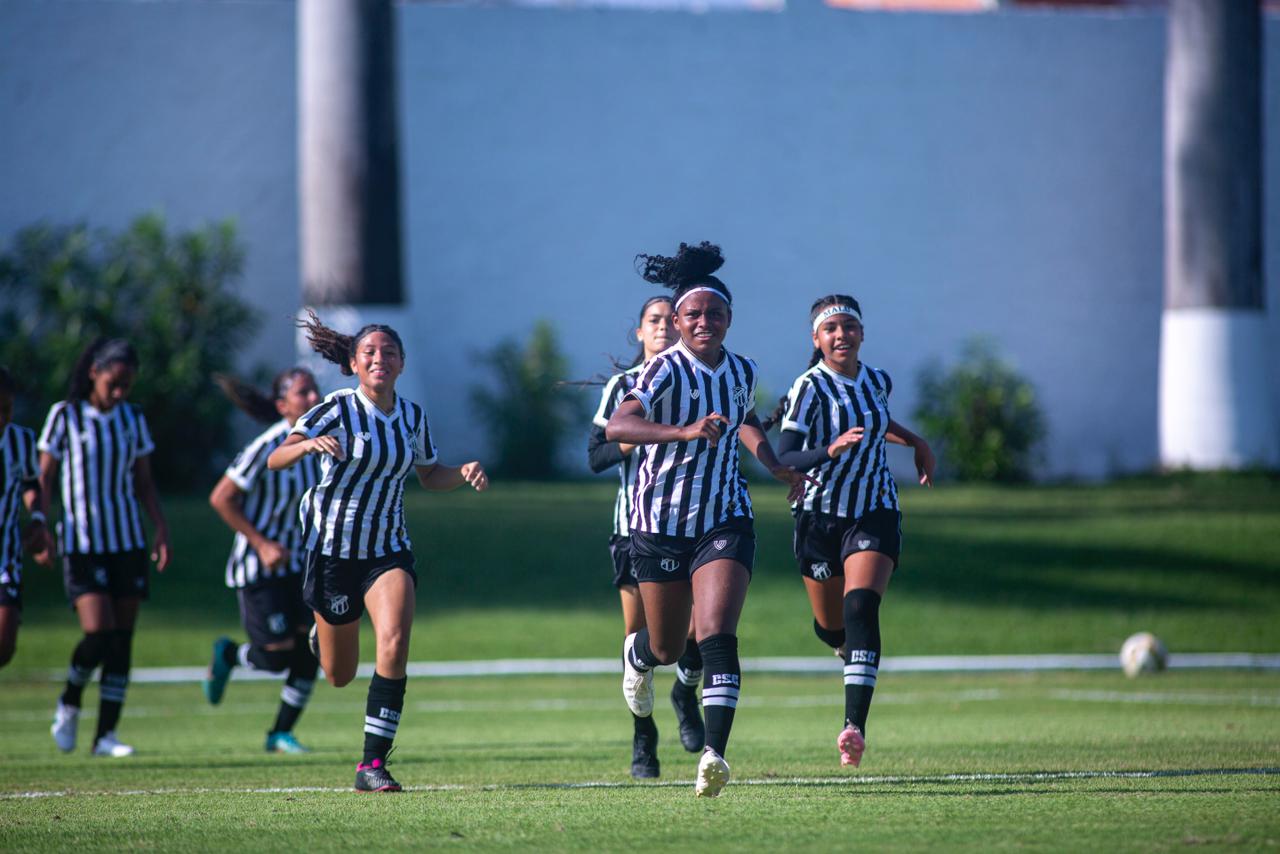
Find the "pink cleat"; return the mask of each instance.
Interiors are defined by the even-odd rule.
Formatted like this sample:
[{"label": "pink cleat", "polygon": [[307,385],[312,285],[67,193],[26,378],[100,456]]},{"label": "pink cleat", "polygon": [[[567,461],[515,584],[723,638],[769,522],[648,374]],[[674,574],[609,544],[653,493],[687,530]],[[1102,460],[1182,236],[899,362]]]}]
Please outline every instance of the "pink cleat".
[{"label": "pink cleat", "polygon": [[865,748],[865,741],[862,732],[855,726],[848,723],[837,739],[837,746],[841,754],[841,765],[858,767]]}]

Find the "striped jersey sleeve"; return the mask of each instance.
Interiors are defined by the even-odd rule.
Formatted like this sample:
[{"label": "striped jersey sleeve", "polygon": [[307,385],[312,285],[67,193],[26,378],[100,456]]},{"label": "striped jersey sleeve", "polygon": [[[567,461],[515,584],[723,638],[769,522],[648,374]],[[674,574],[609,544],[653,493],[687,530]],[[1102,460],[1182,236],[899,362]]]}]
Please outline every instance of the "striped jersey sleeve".
[{"label": "striped jersey sleeve", "polygon": [[657,357],[646,364],[637,382],[626,394],[623,399],[634,399],[640,402],[647,416],[652,414],[655,406],[670,398],[676,383],[675,371],[672,359]]},{"label": "striped jersey sleeve", "polygon": [[64,458],[67,433],[68,405],[65,400],[53,405],[48,413],[40,434],[37,445],[38,450],[60,460]]},{"label": "striped jersey sleeve", "polygon": [[817,407],[816,394],[812,385],[809,381],[807,375],[802,375],[794,383],[788,395],[786,408],[781,424],[781,429],[808,434]]},{"label": "striped jersey sleeve", "polygon": [[407,419],[406,423],[410,424],[413,431],[414,453],[414,466],[430,466],[438,461],[438,453],[432,438],[428,420],[424,408],[401,398],[399,403],[403,417]]},{"label": "striped jersey sleeve", "polygon": [[597,426],[603,428],[607,427],[608,420],[621,402],[627,388],[627,373],[620,372],[610,378],[603,389],[599,405],[593,419],[593,423]]},{"label": "striped jersey sleeve", "polygon": [[239,453],[225,471],[225,475],[243,492],[250,492],[261,475],[267,470],[266,461],[271,452],[280,444],[279,437],[269,430],[257,437]]},{"label": "striped jersey sleeve", "polygon": [[0,586],[19,585],[21,580],[22,546],[19,518],[23,492],[32,486],[39,473],[36,463],[36,436],[30,429],[11,423],[0,429]]},{"label": "striped jersey sleeve", "polygon": [[154,453],[155,446],[144,415],[140,407],[130,404],[123,404],[127,407],[126,414],[131,417],[134,428],[133,432],[134,442],[133,454],[135,459]]},{"label": "striped jersey sleeve", "polygon": [[330,395],[297,420],[289,434],[300,434],[305,438],[316,438],[322,435],[332,434],[342,428],[342,408],[337,397]]}]

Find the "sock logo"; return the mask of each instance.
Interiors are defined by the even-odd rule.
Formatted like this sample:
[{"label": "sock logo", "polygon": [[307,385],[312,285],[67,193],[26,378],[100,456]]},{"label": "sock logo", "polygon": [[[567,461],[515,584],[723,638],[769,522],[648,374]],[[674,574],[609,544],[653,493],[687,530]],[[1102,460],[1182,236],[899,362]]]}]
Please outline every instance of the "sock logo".
[{"label": "sock logo", "polygon": [[727,673],[725,674],[711,674],[711,686],[727,686],[740,687],[740,674]]},{"label": "sock logo", "polygon": [[849,663],[863,663],[872,665],[876,664],[878,656],[877,652],[873,650],[851,650],[849,653]]},{"label": "sock logo", "polygon": [[811,568],[812,577],[816,580],[824,580],[830,578],[831,574],[828,562],[812,563]]},{"label": "sock logo", "polygon": [[401,712],[397,711],[383,707],[379,711],[379,717],[383,719],[399,723]]}]

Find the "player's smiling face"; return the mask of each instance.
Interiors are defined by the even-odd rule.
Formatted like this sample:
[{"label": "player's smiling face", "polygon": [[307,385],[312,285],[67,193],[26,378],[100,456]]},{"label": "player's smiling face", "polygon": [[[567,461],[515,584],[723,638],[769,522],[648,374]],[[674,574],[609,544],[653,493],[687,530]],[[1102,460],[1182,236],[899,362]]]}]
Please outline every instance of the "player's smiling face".
[{"label": "player's smiling face", "polygon": [[136,370],[127,364],[118,361],[101,368],[91,368],[89,373],[91,384],[89,403],[100,412],[108,412],[128,397],[136,376]]},{"label": "player's smiling face", "polygon": [[857,370],[860,348],[863,341],[863,327],[856,317],[846,314],[836,314],[824,321],[813,335],[814,346],[821,350],[824,359],[830,367],[841,373],[852,376]]},{"label": "player's smiling face", "polygon": [[731,310],[723,298],[709,291],[700,291],[683,300],[676,315],[675,326],[686,347],[706,363],[714,365],[719,361],[723,341],[731,322]]},{"label": "player's smiling face", "polygon": [[646,360],[666,350],[674,343],[676,335],[672,321],[672,307],[670,302],[659,300],[646,308],[636,333],[637,340],[643,345]]},{"label": "player's smiling face", "polygon": [[357,343],[355,356],[351,359],[351,366],[363,386],[371,391],[380,393],[394,389],[395,382],[403,369],[404,361],[403,354],[394,338],[382,331],[375,331],[368,334]]},{"label": "player's smiling face", "polygon": [[296,373],[287,387],[282,397],[276,401],[277,411],[292,425],[303,415],[319,402],[320,396],[314,379],[308,373]]}]

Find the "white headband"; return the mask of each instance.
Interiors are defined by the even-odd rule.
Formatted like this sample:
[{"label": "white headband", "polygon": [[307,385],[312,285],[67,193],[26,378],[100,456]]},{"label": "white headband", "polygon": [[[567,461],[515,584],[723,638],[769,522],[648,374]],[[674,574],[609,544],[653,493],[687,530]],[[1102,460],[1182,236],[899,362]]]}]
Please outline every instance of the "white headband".
[{"label": "white headband", "polygon": [[690,296],[699,292],[710,292],[715,294],[725,301],[727,305],[731,305],[731,301],[727,293],[718,288],[709,286],[699,286],[689,290],[680,296],[674,303],[673,311],[678,311],[680,304]]},{"label": "white headband", "polygon": [[813,332],[817,332],[822,323],[835,315],[844,314],[854,317],[861,324],[862,320],[861,316],[857,309],[851,306],[842,304],[838,304],[827,307],[813,320]]}]

